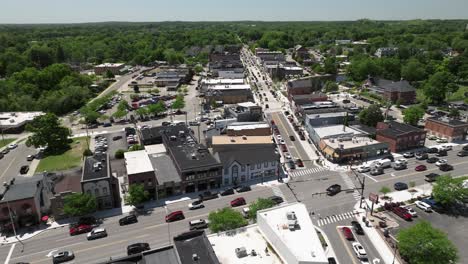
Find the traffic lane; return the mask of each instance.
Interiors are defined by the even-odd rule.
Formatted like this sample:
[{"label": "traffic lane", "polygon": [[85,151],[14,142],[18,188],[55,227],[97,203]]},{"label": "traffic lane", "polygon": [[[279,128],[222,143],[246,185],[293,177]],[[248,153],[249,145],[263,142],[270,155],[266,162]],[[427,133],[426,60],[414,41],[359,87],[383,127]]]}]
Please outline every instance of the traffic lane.
[{"label": "traffic lane", "polygon": [[320,228],[324,231],[328,238],[330,242],[336,257],[339,263],[351,263],[348,261],[354,261],[354,256],[352,250],[349,250],[351,249],[345,245],[347,245],[347,241],[346,240],[341,233],[341,229],[337,226],[332,225],[328,225]]},{"label": "traffic lane", "polygon": [[4,156],[0,161],[0,168],[2,168],[2,172],[0,174],[0,182],[8,181],[17,175],[20,175],[19,171],[21,166],[26,165],[30,165],[31,162],[26,160],[28,155],[33,155],[37,153],[36,149],[32,147],[28,147],[23,143],[19,143],[17,148],[11,150],[6,154]]},{"label": "traffic lane", "polygon": [[[336,226],[335,230],[336,232],[335,241],[340,241],[341,243],[342,248],[344,248],[347,255],[343,254],[340,254],[341,259],[340,263],[351,263],[348,261],[352,261],[353,264],[357,264],[361,263],[357,259],[351,246],[350,242],[346,240],[341,232],[341,227]],[[329,233],[333,234],[333,231]],[[343,253],[343,250],[339,252]],[[336,239],[337,236],[339,240]],[[338,244],[340,243],[335,243]]]}]

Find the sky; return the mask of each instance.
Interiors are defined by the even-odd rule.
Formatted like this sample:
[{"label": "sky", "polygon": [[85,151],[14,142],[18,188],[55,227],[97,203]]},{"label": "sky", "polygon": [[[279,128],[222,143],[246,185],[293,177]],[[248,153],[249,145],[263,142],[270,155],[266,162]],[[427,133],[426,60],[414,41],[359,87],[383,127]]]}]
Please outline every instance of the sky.
[{"label": "sky", "polygon": [[354,20],[365,18],[376,20],[440,19],[468,19],[468,0],[307,0],[156,0],[1,0],[0,23],[70,23],[116,21],[146,21],[150,22],[157,21],[239,21],[244,20],[267,21],[321,21]]}]

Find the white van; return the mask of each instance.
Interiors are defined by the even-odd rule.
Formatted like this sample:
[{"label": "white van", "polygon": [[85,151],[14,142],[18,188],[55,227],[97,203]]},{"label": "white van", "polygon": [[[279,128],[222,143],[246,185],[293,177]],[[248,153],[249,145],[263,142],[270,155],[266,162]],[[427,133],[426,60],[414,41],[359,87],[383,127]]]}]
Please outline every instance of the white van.
[{"label": "white van", "polygon": [[389,168],[391,165],[391,160],[389,159],[383,159],[378,161],[377,161],[373,163],[373,166],[381,168]]}]

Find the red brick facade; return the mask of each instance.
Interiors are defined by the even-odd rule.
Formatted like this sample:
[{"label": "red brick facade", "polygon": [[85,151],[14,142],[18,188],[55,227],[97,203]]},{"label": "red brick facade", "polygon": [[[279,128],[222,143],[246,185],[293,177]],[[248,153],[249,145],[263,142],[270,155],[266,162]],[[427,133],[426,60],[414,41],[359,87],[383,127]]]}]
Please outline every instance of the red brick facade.
[{"label": "red brick facade", "polygon": [[460,140],[465,140],[468,130],[468,124],[460,121],[450,121],[448,122],[440,120],[430,118],[426,119],[425,128],[429,134],[434,135],[440,137],[446,137],[449,141]]},{"label": "red brick facade", "polygon": [[416,98],[416,92],[413,91],[403,92],[394,91],[390,92],[385,91],[383,95],[385,98],[393,102],[400,100],[401,104],[412,104],[415,102]]},{"label": "red brick facade", "polygon": [[425,130],[410,126],[405,124],[401,124],[394,122],[387,124],[383,122],[377,123],[376,140],[380,142],[387,142],[389,145],[389,149],[393,152],[399,152],[410,149],[415,148],[423,147],[425,143],[426,134]]}]

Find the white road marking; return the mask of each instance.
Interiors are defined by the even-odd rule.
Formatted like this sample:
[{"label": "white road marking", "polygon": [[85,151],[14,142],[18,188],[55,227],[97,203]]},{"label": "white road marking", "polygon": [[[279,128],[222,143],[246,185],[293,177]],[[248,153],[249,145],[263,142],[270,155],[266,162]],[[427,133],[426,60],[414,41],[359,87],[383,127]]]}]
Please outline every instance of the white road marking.
[{"label": "white road marking", "polygon": [[16,245],[16,243],[12,244],[12,245],[10,249],[6,259],[4,263],[7,264],[9,264],[10,259]]},{"label": "white road marking", "polygon": [[363,173],[363,175],[372,180],[375,182],[378,182],[378,180],[377,180],[365,173]]}]

